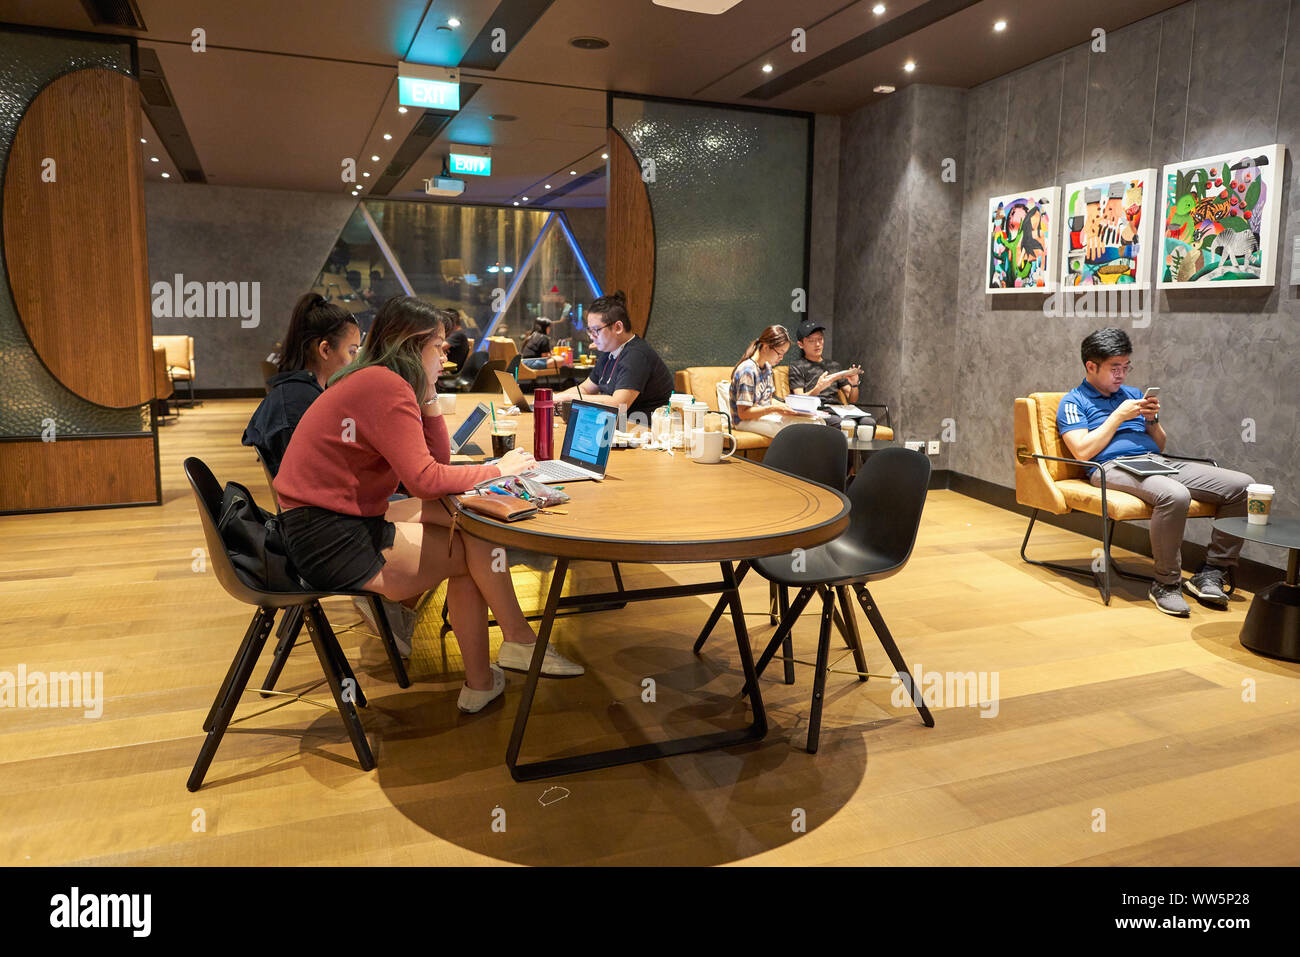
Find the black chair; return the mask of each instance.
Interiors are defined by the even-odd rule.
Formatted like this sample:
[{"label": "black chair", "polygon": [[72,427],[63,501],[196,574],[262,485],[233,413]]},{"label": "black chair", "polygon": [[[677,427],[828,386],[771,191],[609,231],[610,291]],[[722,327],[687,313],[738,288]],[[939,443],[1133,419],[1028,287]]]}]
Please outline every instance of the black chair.
[{"label": "black chair", "polygon": [[[778,432],[766,452],[761,464],[843,492],[848,459],[847,443],[842,431],[818,424],[791,425]],[[777,625],[789,608],[788,588],[771,581],[769,612],[772,624]],[[717,603],[694,647],[697,655],[725,610],[727,602],[723,597]],[[787,634],[783,651],[785,684],[794,684],[793,652],[791,640]],[[840,615],[836,611],[833,619],[850,648],[856,648]],[[753,563],[746,559],[737,566],[737,582],[743,581]],[[865,660],[858,660],[859,670],[866,670]],[[819,586],[819,592],[825,592],[825,586]]]},{"label": "black chair", "polygon": [[486,349],[471,352],[464,365],[454,377],[441,379],[438,385],[439,391],[462,392],[470,391],[470,385],[474,383],[479,372],[489,361]]},{"label": "black chair", "polygon": [[501,392],[501,387],[495,375],[496,371],[503,371],[507,363],[503,360],[489,360],[479,368],[465,391],[472,393],[497,393]]},{"label": "black chair", "polygon": [[305,620],[314,647],[363,770],[372,770],[375,761],[355,707],[367,705],[365,698],[320,605],[320,599],[336,595],[371,598],[383,642],[401,688],[410,684],[377,594],[365,592],[268,591],[242,577],[233,564],[217,526],[223,490],[205,463],[194,456],[184,460],[184,469],[194,492],[212,569],[222,587],[235,599],[257,608],[202,727],[208,733],[186,785],[189,791],[199,790],[271,630],[277,610],[298,611],[300,625]]},{"label": "black chair", "polygon": [[818,746],[834,599],[837,595],[856,648],[859,681],[867,678],[862,662],[860,637],[848,598],[848,587],[852,588],[889,659],[927,727],[933,727],[934,720],[923,701],[902,656],[866,586],[868,582],[881,580],[900,572],[909,559],[916,538],[927,493],[930,470],[929,459],[921,453],[889,447],[868,458],[847,491],[851,506],[850,525],[838,539],[807,551],[797,572],[788,556],[756,559],[752,567],[772,582],[801,589],[755,667],[760,676],[821,584],[829,587],[824,594],[808,735],[807,752],[815,753]]}]

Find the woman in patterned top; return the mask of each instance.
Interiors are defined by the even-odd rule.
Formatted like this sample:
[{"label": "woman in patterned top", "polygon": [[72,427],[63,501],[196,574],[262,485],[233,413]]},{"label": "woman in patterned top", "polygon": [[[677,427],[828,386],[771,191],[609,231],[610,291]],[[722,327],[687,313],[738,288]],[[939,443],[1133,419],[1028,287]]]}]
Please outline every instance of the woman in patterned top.
[{"label": "woman in patterned top", "polygon": [[[790,346],[788,331],[782,325],[771,325],[751,343],[741,360],[732,371],[730,393],[731,412],[734,429],[753,432],[771,437],[787,425],[819,421],[816,417],[796,412],[775,398],[773,366],[781,362]],[[781,418],[764,418],[775,414]]]}]

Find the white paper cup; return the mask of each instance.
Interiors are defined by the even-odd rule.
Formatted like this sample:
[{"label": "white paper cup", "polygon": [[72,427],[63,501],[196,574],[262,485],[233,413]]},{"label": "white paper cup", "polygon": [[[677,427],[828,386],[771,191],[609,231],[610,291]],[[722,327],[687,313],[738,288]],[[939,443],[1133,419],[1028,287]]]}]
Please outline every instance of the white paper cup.
[{"label": "white paper cup", "polygon": [[1251,483],[1247,488],[1247,512],[1248,524],[1255,525],[1263,525],[1268,524],[1271,510],[1271,505],[1275,492],[1274,488],[1270,485]]},{"label": "white paper cup", "polygon": [[845,436],[846,440],[851,441],[855,438],[856,432],[856,426],[854,420],[850,419],[843,419],[840,424],[840,428]]},{"label": "white paper cup", "polygon": [[856,433],[858,440],[863,441],[869,441],[874,438],[875,424],[869,425],[861,425],[857,426]]},{"label": "white paper cup", "polygon": [[457,398],[456,394],[439,394],[437,397],[437,403],[442,415],[452,415],[456,412]]}]

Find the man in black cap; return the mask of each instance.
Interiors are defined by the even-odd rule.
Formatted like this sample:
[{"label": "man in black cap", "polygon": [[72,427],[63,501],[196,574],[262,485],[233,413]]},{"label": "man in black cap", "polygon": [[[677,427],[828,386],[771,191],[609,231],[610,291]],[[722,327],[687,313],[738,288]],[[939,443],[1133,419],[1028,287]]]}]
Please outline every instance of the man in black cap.
[{"label": "man in black cap", "polygon": [[797,341],[802,355],[789,363],[789,385],[792,393],[814,395],[828,401],[852,404],[858,400],[861,367],[854,366],[846,370],[838,363],[824,358],[824,326],[810,319],[806,319],[798,326]]}]

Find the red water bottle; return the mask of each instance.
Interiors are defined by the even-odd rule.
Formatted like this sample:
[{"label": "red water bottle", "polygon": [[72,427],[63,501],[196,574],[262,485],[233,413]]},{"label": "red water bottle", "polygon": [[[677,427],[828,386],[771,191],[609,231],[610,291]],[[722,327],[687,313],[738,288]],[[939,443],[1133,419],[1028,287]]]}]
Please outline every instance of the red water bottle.
[{"label": "red water bottle", "polygon": [[553,391],[548,388],[536,388],[533,399],[534,431],[534,458],[540,461],[553,459],[553,418],[554,410]]}]

